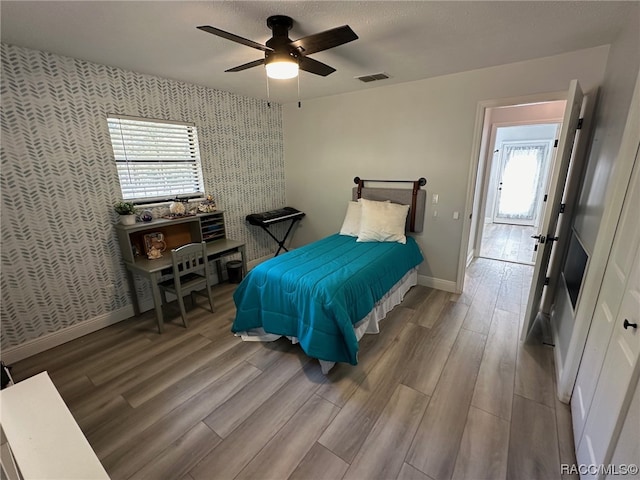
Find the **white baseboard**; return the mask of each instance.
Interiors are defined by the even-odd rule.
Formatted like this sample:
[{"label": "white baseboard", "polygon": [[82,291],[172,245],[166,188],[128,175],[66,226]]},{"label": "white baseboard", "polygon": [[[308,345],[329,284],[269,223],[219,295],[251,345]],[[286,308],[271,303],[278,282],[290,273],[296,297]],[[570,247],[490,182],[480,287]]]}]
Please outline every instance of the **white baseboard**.
[{"label": "white baseboard", "polygon": [[454,293],[456,292],[456,282],[430,277],[423,275],[418,275],[418,284],[422,285],[427,287]]},{"label": "white baseboard", "polygon": [[[555,380],[557,386],[560,381],[562,377],[563,369],[562,363],[563,359],[562,360],[560,349],[556,347],[557,348],[553,348],[554,356],[554,369],[556,376]],[[569,404],[571,400],[571,395],[563,392],[557,389],[557,396],[561,403]],[[554,334],[553,340],[555,345],[557,345],[558,337]]]},{"label": "white baseboard", "polygon": [[55,332],[47,334],[14,347],[3,349],[2,354],[2,360],[7,364],[11,364],[67,342],[78,338],[116,323],[133,316],[134,314],[132,304],[122,308],[88,320],[70,326]]},{"label": "white baseboard", "polygon": [[[555,380],[557,385],[559,386],[564,368],[564,360],[562,356],[561,348],[559,347],[560,343],[558,324],[556,317],[555,305],[551,308],[550,318],[550,322],[552,339],[554,356],[554,369],[556,376]],[[557,397],[562,403],[569,404],[571,399],[571,394],[565,392],[558,388],[557,391]],[[564,289],[566,293],[566,288],[564,288]]]},{"label": "white baseboard", "polygon": [[[134,316],[133,305],[127,306],[100,316],[88,320],[26,342],[17,346],[2,350],[2,360],[9,365],[24,359],[96,331]],[[456,283],[422,275],[418,275],[418,284],[428,287],[449,292],[456,292]],[[273,257],[265,256],[247,263],[248,270]],[[140,304],[140,310],[144,312],[153,308],[152,300]]]},{"label": "white baseboard", "polygon": [[[2,360],[7,364],[14,363],[47,350],[101,329],[126,319],[134,316],[134,312],[132,304],[127,306],[100,316],[78,323],[57,331],[31,340],[17,346],[7,348],[2,350]],[[154,305],[152,299],[148,298],[139,305],[141,313],[154,309]],[[267,256],[259,259],[254,260],[248,263],[247,268],[250,269],[271,257]],[[213,272],[213,282],[218,283],[217,273]],[[171,294],[167,294],[167,300],[170,301],[175,298]],[[223,268],[223,281],[226,280],[226,272]]]},{"label": "white baseboard", "polygon": [[471,249],[468,254],[467,256],[466,263],[466,267],[470,267],[469,266],[474,259],[475,257],[475,249]]},{"label": "white baseboard", "polygon": [[[11,364],[42,352],[101,329],[126,319],[134,316],[134,312],[132,304],[114,311],[70,326],[52,333],[30,340],[20,345],[3,349],[1,357],[6,364]],[[139,305],[141,313],[154,309],[154,305],[152,299],[148,298]],[[250,269],[272,257],[266,256],[249,262],[246,268]],[[215,271],[213,274],[213,282],[217,283],[218,279]],[[171,294],[167,294],[168,301],[175,299]],[[223,281],[226,280],[226,272],[223,268]]]}]

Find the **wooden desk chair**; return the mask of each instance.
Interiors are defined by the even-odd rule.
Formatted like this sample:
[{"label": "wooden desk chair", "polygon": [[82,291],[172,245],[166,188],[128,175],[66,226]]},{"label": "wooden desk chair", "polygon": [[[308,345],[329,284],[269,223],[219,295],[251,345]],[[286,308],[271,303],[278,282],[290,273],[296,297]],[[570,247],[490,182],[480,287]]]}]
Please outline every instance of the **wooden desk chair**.
[{"label": "wooden desk chair", "polygon": [[[166,292],[170,292],[176,296],[178,301],[184,326],[187,327],[187,323],[186,312],[183,299],[184,295],[191,294],[192,303],[196,305],[194,294],[199,294],[208,297],[211,311],[214,312],[214,303],[211,291],[212,286],[207,258],[207,246],[205,241],[201,243],[193,243],[171,250],[173,269],[173,278],[163,282],[159,283],[161,294],[163,308],[166,304]],[[199,291],[206,288],[206,293]]]}]

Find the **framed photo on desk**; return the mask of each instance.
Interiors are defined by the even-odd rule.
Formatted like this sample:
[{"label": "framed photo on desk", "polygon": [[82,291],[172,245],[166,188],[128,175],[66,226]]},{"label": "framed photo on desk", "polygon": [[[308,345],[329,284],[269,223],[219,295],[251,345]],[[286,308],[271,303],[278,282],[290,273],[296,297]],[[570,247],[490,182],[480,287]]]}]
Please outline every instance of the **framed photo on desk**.
[{"label": "framed photo on desk", "polygon": [[167,247],[164,236],[163,232],[152,232],[144,235],[144,244],[145,254],[149,255],[148,254],[151,248],[155,248],[161,252],[165,251]]}]

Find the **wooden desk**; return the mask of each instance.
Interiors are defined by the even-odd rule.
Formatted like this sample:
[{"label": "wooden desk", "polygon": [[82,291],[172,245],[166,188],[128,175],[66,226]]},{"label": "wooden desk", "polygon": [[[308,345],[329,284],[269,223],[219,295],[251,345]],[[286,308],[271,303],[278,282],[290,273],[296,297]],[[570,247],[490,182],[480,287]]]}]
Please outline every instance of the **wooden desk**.
[{"label": "wooden desk", "polygon": [[[161,296],[158,284],[163,276],[172,275],[172,262],[170,249],[192,242],[196,242],[207,241],[207,252],[208,261],[215,261],[218,279],[222,280],[222,268],[220,262],[222,257],[236,253],[241,254],[243,275],[247,273],[245,249],[245,243],[235,240],[217,237],[208,241],[206,235],[209,221],[222,219],[222,212],[217,212],[212,215],[201,215],[173,220],[161,220],[145,223],[138,223],[132,226],[116,225],[116,229],[131,291],[135,316],[140,314],[140,306],[134,282],[134,274],[138,274],[149,280],[151,288],[159,333],[162,333],[164,324]],[[142,234],[159,231],[164,232],[167,249],[160,258],[151,260],[144,255],[135,255],[140,248],[138,244]],[[222,231],[224,235],[224,225]]]}]

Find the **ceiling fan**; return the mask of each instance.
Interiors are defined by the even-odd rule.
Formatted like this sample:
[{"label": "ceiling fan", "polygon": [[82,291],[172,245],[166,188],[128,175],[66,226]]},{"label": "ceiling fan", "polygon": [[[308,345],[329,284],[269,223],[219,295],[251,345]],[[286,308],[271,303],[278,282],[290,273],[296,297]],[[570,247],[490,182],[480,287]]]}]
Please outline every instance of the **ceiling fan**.
[{"label": "ceiling fan", "polygon": [[282,15],[268,16],[267,25],[273,32],[273,36],[264,45],[211,26],[200,26],[196,28],[221,37],[265,52],[265,57],[227,70],[225,72],[237,72],[265,64],[268,77],[282,79],[293,78],[298,75],[298,69],[322,76],[326,76],[336,71],[333,67],[308,57],[308,55],[329,49],[359,39],[354,31],[347,25],[341,26],[292,41],[287,35],[293,24],[292,18]]}]

